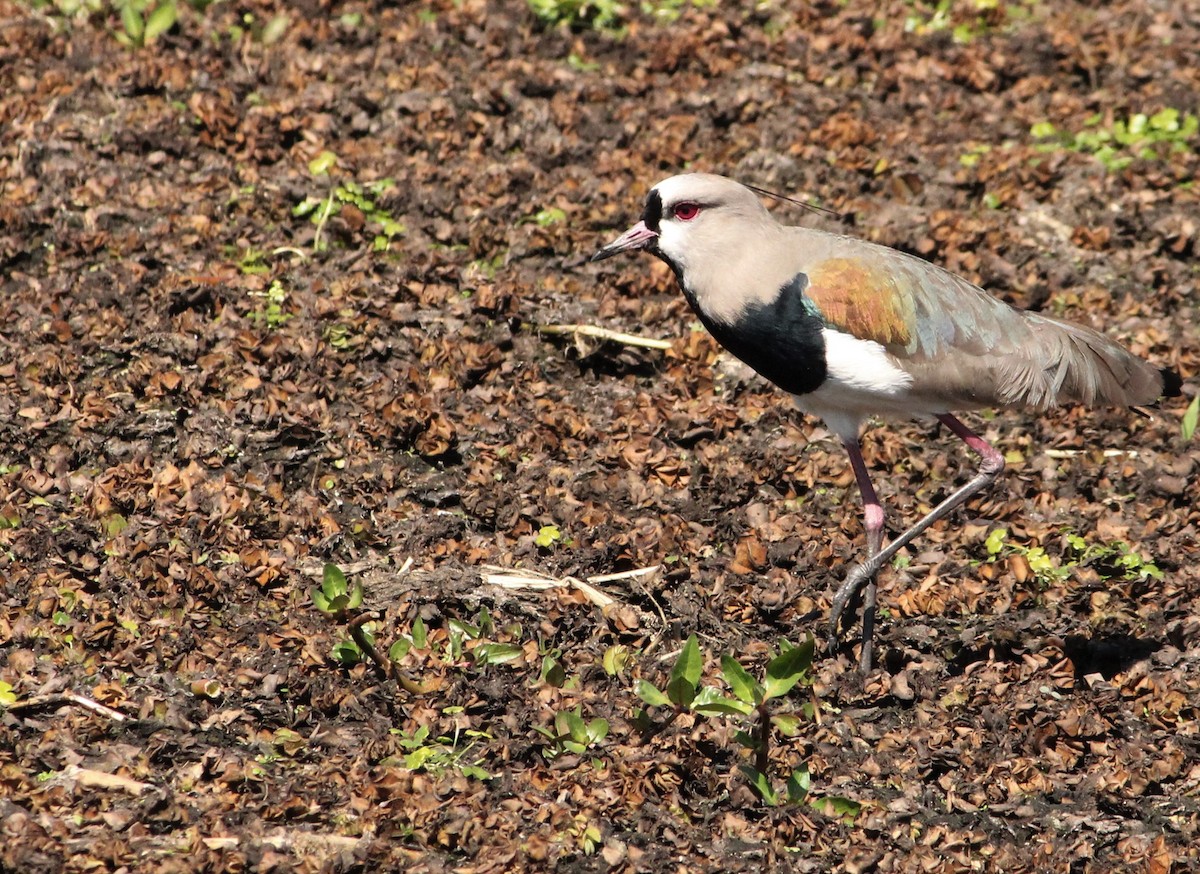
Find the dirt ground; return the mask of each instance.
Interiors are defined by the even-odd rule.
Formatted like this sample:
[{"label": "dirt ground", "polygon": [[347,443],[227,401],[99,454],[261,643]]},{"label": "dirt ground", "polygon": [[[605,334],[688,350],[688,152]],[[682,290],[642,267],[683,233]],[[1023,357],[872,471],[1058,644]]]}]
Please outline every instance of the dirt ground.
[{"label": "dirt ground", "polygon": [[[1200,16],[1191,2],[952,2],[693,4],[590,4],[574,24],[542,21],[524,2],[338,3],[219,2],[202,11],[181,3],[176,26],[139,49],[107,2],[90,14],[0,2],[0,870],[19,872],[516,871],[1177,872],[1200,871],[1200,571],[1196,570],[1200,442],[1180,433],[1200,365],[1197,146],[1186,121],[1200,105]],[[650,185],[687,167],[719,172],[833,207],[845,221],[773,203],[785,220],[840,230],[920,254],[1013,301],[1093,325],[1185,377],[1184,393],[1147,419],[1123,409],[967,416],[1010,460],[1000,485],[921,539],[880,577],[879,668],[861,678],[852,639],[832,653],[823,646],[831,593],[865,546],[858,494],[841,446],[765,382],[731,364],[697,324],[666,268],[644,255],[588,264],[590,254],[636,220]],[[696,633],[705,658],[702,684],[719,687],[723,653],[759,673],[772,652],[813,632],[821,640],[809,679],[775,707],[807,711],[795,736],[772,735],[770,780],[806,766],[812,782],[802,802],[766,804],[750,788],[738,719],[685,713],[652,731],[639,722],[638,679],[664,687],[684,639]],[[971,475],[975,459],[925,422],[870,427],[864,448],[895,534]],[[363,585],[380,650],[406,640],[392,674],[334,657],[347,626],[315,609],[310,593],[329,561]],[[577,323],[669,342],[667,349],[537,329]],[[597,731],[579,741],[556,732],[574,711]],[[1116,136],[1138,113],[1158,144]]]}]

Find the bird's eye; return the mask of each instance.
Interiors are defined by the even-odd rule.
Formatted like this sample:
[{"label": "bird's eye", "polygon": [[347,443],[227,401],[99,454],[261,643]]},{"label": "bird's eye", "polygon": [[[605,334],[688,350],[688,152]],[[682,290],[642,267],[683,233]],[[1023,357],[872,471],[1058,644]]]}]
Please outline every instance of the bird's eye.
[{"label": "bird's eye", "polygon": [[697,217],[700,211],[700,207],[697,203],[691,202],[684,202],[676,205],[672,208],[672,213],[674,217],[684,221],[690,221]]}]

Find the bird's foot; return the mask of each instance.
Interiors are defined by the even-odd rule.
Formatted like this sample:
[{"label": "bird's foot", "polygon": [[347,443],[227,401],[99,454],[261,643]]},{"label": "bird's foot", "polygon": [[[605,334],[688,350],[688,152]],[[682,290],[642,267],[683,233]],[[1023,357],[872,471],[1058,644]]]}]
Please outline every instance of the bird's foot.
[{"label": "bird's foot", "polygon": [[843,615],[847,607],[866,583],[879,571],[873,560],[869,560],[856,566],[848,575],[835,594],[831,607],[829,634],[829,651],[834,651],[837,647],[842,624]]}]

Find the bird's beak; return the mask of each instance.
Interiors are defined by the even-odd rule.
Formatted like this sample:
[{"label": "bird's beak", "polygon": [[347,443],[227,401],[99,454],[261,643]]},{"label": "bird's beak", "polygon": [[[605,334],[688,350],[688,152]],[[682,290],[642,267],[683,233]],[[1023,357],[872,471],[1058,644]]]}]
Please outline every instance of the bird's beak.
[{"label": "bird's beak", "polygon": [[600,261],[622,252],[627,251],[651,248],[658,237],[657,233],[649,229],[643,221],[639,221],[638,223],[616,239],[599,250],[590,258],[592,262]]}]

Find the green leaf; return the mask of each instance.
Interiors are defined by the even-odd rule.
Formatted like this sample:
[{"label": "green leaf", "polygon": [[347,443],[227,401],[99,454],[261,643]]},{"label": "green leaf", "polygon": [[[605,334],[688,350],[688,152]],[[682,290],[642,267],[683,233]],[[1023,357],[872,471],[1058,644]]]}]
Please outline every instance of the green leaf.
[{"label": "green leaf", "polygon": [[692,633],[685,643],[672,669],[670,677],[672,681],[679,679],[686,680],[694,690],[699,684],[703,663],[703,659],[698,646],[696,635]]},{"label": "green leaf", "polygon": [[589,739],[588,729],[581,715],[581,707],[571,711],[560,711],[556,716],[556,727],[560,736],[567,736],[577,743],[586,744]]},{"label": "green leaf", "polygon": [[325,175],[338,164],[338,158],[336,154],[328,150],[324,150],[308,163],[308,168],[310,173],[315,176]]},{"label": "green leaf", "polygon": [[0,707],[8,707],[15,703],[17,699],[12,685],[4,681],[0,681]]},{"label": "green leaf", "polygon": [[483,781],[492,780],[492,775],[482,768],[475,765],[463,765],[458,768],[460,772],[463,776]]},{"label": "green leaf", "polygon": [[566,219],[566,214],[562,209],[555,207],[541,209],[534,217],[534,222],[544,228],[563,221]]},{"label": "green leaf", "polygon": [[756,751],[760,745],[758,740],[751,734],[744,730],[738,730],[734,736],[735,741],[748,750]]},{"label": "green leaf", "polygon": [[404,759],[405,767],[411,770],[420,770],[439,752],[436,747],[422,746],[405,755]]},{"label": "green leaf", "polygon": [[691,710],[707,715],[750,715],[754,710],[754,705],[748,702],[723,696],[718,690],[712,687],[704,687],[696,694],[691,704]]},{"label": "green leaf", "polygon": [[738,661],[728,654],[723,654],[721,660],[723,678],[738,699],[750,705],[760,704],[764,699],[765,690],[741,665]]},{"label": "green leaf", "polygon": [[481,645],[472,651],[476,664],[485,665],[503,664],[515,661],[523,656],[524,651],[521,646],[509,643],[490,643]]},{"label": "green leaf", "polygon": [[114,513],[102,519],[102,525],[106,536],[111,538],[116,537],[126,530],[129,524],[126,518],[120,514]]},{"label": "green leaf", "polygon": [[271,45],[279,41],[285,34],[290,22],[288,16],[282,14],[278,14],[272,18],[263,29],[261,37],[261,41],[263,45]]},{"label": "green leaf", "polygon": [[144,22],[142,16],[132,3],[124,3],[121,8],[120,17],[125,33],[133,45],[140,46],[144,44]]},{"label": "green leaf", "polygon": [[651,706],[670,706],[671,702],[667,695],[656,687],[645,680],[639,679],[635,685],[635,693],[645,702]]},{"label": "green leaf", "polygon": [[1195,433],[1200,415],[1200,392],[1193,399],[1187,408],[1181,422],[1181,435],[1184,441],[1190,441]]},{"label": "green leaf", "polygon": [[607,648],[603,656],[602,663],[607,676],[616,676],[624,671],[632,659],[627,646],[616,644]]},{"label": "green leaf", "polygon": [[777,806],[779,802],[778,794],[772,786],[767,775],[748,765],[742,765],[741,770],[758,796],[766,803],[771,806]]},{"label": "green leaf", "polygon": [[156,7],[145,22],[144,42],[149,43],[154,42],[157,38],[171,29],[177,21],[178,14],[175,0],[167,0]]},{"label": "green leaf", "polygon": [[815,809],[832,816],[836,816],[849,824],[860,814],[862,807],[861,803],[852,800],[841,796],[827,796],[822,798],[815,799],[809,804]]},{"label": "green leaf", "polygon": [[555,524],[541,527],[534,540],[535,544],[539,547],[544,548],[549,548],[556,542],[562,539],[562,535],[560,530]]},{"label": "green leaf", "polygon": [[331,599],[327,597],[320,587],[314,587],[310,592],[311,599],[318,610],[323,613],[330,613],[334,612],[331,604]]},{"label": "green leaf", "polygon": [[325,563],[323,570],[323,577],[322,586],[326,594],[332,597],[345,592],[347,587],[346,577],[341,569],[333,563]]},{"label": "green leaf", "polygon": [[481,631],[480,627],[464,620],[453,618],[448,620],[448,625],[452,635],[456,634],[468,640],[475,640],[481,638]]},{"label": "green leaf", "polygon": [[809,792],[811,781],[811,776],[807,764],[792,773],[787,782],[787,800],[791,803],[799,803],[803,801]]},{"label": "green leaf", "polygon": [[1031,134],[1034,138],[1041,139],[1050,138],[1056,136],[1057,130],[1053,124],[1047,121],[1043,121],[1034,124],[1031,129]]},{"label": "green leaf", "polygon": [[696,694],[696,686],[685,677],[675,677],[669,681],[666,690],[666,694],[671,703],[678,707],[685,708],[691,704]]},{"label": "green leaf", "polygon": [[428,641],[427,636],[427,630],[425,624],[419,615],[413,622],[411,630],[411,635],[414,646],[419,649],[423,649],[427,648]]},{"label": "green leaf", "polygon": [[608,735],[610,728],[608,721],[602,718],[597,718],[587,722],[587,734],[591,743],[597,743],[602,740]]},{"label": "green leaf", "polygon": [[765,698],[775,698],[784,695],[798,683],[811,666],[815,647],[815,640],[810,633],[804,643],[785,650],[769,662],[766,668]]},{"label": "green leaf", "polygon": [[561,688],[566,680],[566,674],[565,670],[560,662],[552,656],[546,655],[542,660],[541,679],[549,685],[555,688]]},{"label": "green leaf", "polygon": [[771,723],[786,737],[793,737],[799,733],[801,727],[802,719],[798,714],[792,713],[771,715]]},{"label": "green leaf", "polygon": [[400,636],[389,648],[387,654],[389,659],[394,662],[402,659],[410,651],[412,644],[410,640]]},{"label": "green leaf", "polygon": [[1149,122],[1151,128],[1158,131],[1173,132],[1178,130],[1180,126],[1179,121],[1179,111],[1173,108],[1168,107],[1161,110],[1150,117]]},{"label": "green leaf", "polygon": [[334,645],[332,649],[332,657],[338,662],[346,667],[353,667],[363,660],[363,652],[353,640],[347,638]]},{"label": "green leaf", "polygon": [[995,557],[1003,550],[1008,533],[1008,530],[1004,528],[998,528],[990,532],[985,542],[985,549],[990,557]]},{"label": "green leaf", "polygon": [[325,201],[311,196],[306,196],[304,200],[292,208],[291,212],[294,217],[306,217],[315,211]]}]

